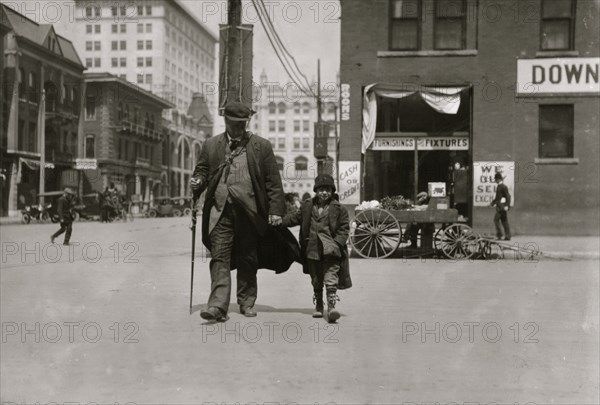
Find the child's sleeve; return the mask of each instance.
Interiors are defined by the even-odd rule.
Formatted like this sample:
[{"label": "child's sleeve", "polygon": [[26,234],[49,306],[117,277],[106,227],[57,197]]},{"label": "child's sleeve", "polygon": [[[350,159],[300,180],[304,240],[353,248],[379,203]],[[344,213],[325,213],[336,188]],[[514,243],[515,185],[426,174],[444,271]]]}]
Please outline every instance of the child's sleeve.
[{"label": "child's sleeve", "polygon": [[287,214],[283,217],[282,221],[282,225],[286,227],[293,227],[299,225],[301,222],[302,212],[301,208],[295,212]]},{"label": "child's sleeve", "polygon": [[335,240],[340,246],[346,245],[349,234],[349,218],[348,213],[346,208],[342,207],[339,218],[340,225],[336,233]]}]

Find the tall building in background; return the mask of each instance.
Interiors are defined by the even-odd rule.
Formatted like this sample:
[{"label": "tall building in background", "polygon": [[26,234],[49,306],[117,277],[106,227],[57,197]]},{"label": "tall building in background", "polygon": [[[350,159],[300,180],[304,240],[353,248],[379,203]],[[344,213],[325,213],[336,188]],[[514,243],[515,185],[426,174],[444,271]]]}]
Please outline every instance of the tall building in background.
[{"label": "tall building in background", "polygon": [[[107,72],[134,83],[174,104],[180,114],[186,114],[195,93],[206,94],[206,86],[210,85],[210,92],[214,92],[215,74],[215,50],[218,39],[177,0],[111,1],[77,0],[75,14],[77,33],[74,37],[74,43],[88,72],[92,73]],[[210,95],[206,100],[210,111],[216,111],[216,98]]]},{"label": "tall building in background", "polygon": [[[300,93],[299,89],[291,83],[284,85],[269,82],[266,72],[262,71],[260,78],[260,85],[255,88],[253,109],[257,112],[253,117],[249,127],[251,131],[271,142],[282,176],[284,191],[298,193],[302,200],[313,194],[314,179],[317,174],[317,161],[314,156],[314,126],[317,121],[317,105],[316,98]],[[336,119],[339,95],[337,86],[322,89],[322,120],[330,123],[329,127],[330,131],[327,141],[328,156],[325,160],[326,171],[335,175],[337,157],[337,123]],[[312,90],[316,93],[317,85],[313,82]]]}]

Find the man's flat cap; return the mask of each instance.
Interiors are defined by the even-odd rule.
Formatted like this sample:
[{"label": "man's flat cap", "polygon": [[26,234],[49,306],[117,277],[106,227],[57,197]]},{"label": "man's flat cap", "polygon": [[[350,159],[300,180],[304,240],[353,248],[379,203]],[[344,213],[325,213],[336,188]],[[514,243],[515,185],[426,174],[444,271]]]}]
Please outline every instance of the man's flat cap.
[{"label": "man's flat cap", "polygon": [[249,121],[251,117],[255,112],[250,108],[240,102],[234,101],[236,102],[228,102],[224,109],[224,116],[228,119],[234,121]]}]

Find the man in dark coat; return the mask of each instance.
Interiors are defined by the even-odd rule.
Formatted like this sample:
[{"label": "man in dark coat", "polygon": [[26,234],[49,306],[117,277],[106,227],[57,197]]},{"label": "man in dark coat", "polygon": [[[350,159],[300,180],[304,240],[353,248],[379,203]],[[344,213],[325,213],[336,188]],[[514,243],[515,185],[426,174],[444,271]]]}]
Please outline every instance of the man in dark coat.
[{"label": "man in dark coat", "polygon": [[[282,238],[273,227],[280,225],[285,211],[284,193],[278,168],[270,142],[246,131],[247,124],[254,111],[239,102],[229,102],[224,109],[226,132],[207,140],[203,146],[190,183],[192,189],[197,195],[206,189],[202,221],[202,242],[211,252],[210,270],[211,274],[211,290],[207,309],[200,314],[203,319],[221,321],[226,319],[231,293],[231,279],[230,270],[237,267],[237,300],[242,314],[250,318],[257,315],[254,307],[257,296],[257,270],[260,266],[261,240],[268,236]],[[290,259],[285,269],[276,269],[284,272],[291,263]],[[266,244],[271,250],[277,242],[273,245]]]},{"label": "man in dark coat", "polygon": [[57,200],[57,213],[59,217],[60,225],[60,229],[51,236],[51,243],[54,243],[54,240],[63,233],[65,233],[63,244],[68,246],[72,232],[73,217],[72,210],[74,204],[75,192],[69,188],[65,188],[63,195]]},{"label": "man in dark coat", "polygon": [[299,211],[285,216],[283,220],[283,225],[289,227],[301,225],[299,237],[301,245],[301,255],[304,262],[304,273],[310,274],[314,293],[315,312],[312,317],[322,317],[324,312],[323,289],[327,290],[327,310],[326,315],[328,322],[335,322],[341,314],[335,309],[336,301],[340,299],[336,295],[337,289],[346,289],[352,286],[349,269],[347,242],[349,231],[349,219],[347,210],[340,204],[332,176],[323,174],[316,177],[314,189],[316,197],[303,202]]},{"label": "man in dark coat", "polygon": [[511,202],[511,196],[507,187],[503,182],[503,178],[501,173],[495,173],[495,181],[497,185],[495,197],[490,206],[496,206],[496,213],[494,217],[494,223],[495,225],[497,238],[501,240],[503,239],[507,241],[511,239],[511,233],[507,215]]}]

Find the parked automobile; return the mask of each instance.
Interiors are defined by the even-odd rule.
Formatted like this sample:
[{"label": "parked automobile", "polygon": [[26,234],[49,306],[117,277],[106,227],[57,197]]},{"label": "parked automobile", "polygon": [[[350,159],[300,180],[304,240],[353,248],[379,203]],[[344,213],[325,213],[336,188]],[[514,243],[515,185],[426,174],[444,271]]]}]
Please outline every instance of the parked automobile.
[{"label": "parked automobile", "polygon": [[181,211],[184,216],[189,216],[191,215],[192,207],[192,197],[176,197],[178,198],[173,198],[175,205],[176,203],[176,208],[177,208]]},{"label": "parked automobile", "polygon": [[151,218],[169,216],[178,217],[182,216],[183,212],[179,204],[176,204],[173,198],[169,197],[155,197],[153,203],[148,210],[146,215]]},{"label": "parked automobile", "polygon": [[40,203],[36,205],[29,205],[24,207],[21,211],[21,219],[22,223],[27,224],[31,223],[32,218],[40,222],[45,222],[50,220],[50,216],[47,210],[44,209]]}]

